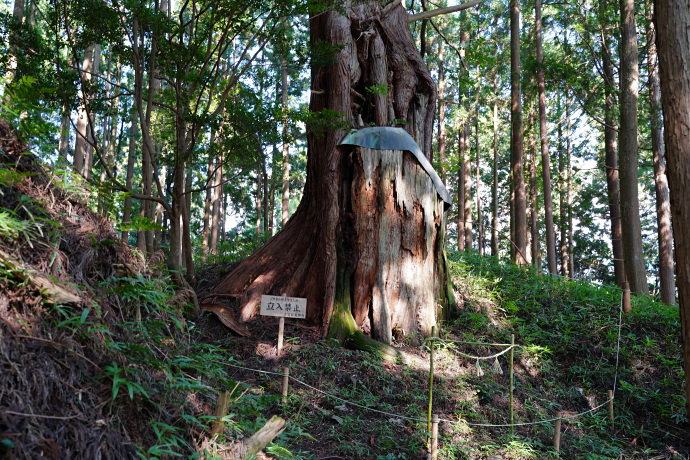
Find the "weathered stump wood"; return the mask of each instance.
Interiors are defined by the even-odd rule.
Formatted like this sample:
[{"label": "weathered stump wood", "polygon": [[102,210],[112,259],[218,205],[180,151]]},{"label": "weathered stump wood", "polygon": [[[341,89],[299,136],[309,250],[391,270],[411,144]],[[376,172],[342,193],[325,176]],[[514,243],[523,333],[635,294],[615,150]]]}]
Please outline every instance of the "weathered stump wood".
[{"label": "weathered stump wood", "polygon": [[440,228],[443,222],[443,202],[438,199],[434,184],[410,152],[356,147],[352,153],[354,174],[351,195],[353,217],[354,247],[357,263],[353,275],[353,310],[356,326],[365,331],[371,330],[372,337],[390,344],[394,328],[404,335],[415,333],[428,336],[436,320],[435,301],[439,286],[436,281],[436,246],[443,243],[436,239],[441,235]]}]

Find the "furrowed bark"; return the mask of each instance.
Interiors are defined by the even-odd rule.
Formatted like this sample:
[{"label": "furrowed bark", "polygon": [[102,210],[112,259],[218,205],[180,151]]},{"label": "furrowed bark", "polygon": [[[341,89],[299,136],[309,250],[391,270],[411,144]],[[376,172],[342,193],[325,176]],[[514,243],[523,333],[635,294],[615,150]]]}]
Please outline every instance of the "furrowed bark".
[{"label": "furrowed bark", "polygon": [[322,330],[341,341],[367,334],[385,343],[391,343],[393,333],[418,337],[428,335],[441,309],[436,301],[441,297],[449,307],[443,240],[444,208],[428,175],[410,152],[338,145],[349,129],[360,127],[360,122],[382,126],[395,125],[404,120],[402,126],[416,140],[427,158],[431,159],[432,124],[436,100],[436,88],[409,32],[406,15],[402,4],[385,13],[380,2],[345,4],[345,15],[333,9],[311,17],[311,43],[324,42],[337,49],[328,63],[313,67],[310,111],[318,113],[326,109],[339,115],[327,128],[309,127],[307,134],[308,146],[307,179],[301,203],[282,229],[257,252],[234,269],[215,289],[214,293],[239,293],[239,317],[243,322],[255,317],[261,294],[280,293],[307,298],[307,321],[322,325]]},{"label": "furrowed bark", "polygon": [[690,36],[687,32],[690,25],[690,2],[686,0],[672,0],[662,1],[656,0],[654,3],[660,73],[661,92],[664,120],[664,136],[668,166],[668,175],[671,198],[671,209],[673,220],[676,257],[677,280],[685,377],[686,414],[690,415],[690,345],[690,202],[687,198],[687,192],[690,186],[690,73],[688,66],[690,59]]}]

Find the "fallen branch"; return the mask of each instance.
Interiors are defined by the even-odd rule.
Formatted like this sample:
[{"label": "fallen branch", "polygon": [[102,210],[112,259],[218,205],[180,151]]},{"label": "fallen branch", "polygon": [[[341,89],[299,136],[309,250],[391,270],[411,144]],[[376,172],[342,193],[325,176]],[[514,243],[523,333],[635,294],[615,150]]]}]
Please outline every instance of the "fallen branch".
[{"label": "fallen branch", "polygon": [[264,426],[247,440],[241,443],[237,452],[240,455],[236,458],[246,459],[251,458],[259,452],[274,439],[283,432],[285,423],[286,423],[284,419],[274,415]]},{"label": "fallen branch", "polygon": [[47,303],[55,304],[72,305],[77,304],[81,302],[81,297],[56,284],[46,275],[30,268],[20,260],[16,259],[0,249],[0,263],[12,270],[15,276],[21,280],[27,282],[33,287],[41,293]]}]

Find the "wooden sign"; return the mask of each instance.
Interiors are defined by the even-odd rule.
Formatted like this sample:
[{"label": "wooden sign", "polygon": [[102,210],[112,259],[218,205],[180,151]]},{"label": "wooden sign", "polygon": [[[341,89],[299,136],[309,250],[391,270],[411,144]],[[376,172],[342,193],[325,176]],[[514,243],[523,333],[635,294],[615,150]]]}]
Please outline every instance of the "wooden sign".
[{"label": "wooden sign", "polygon": [[260,314],[268,316],[275,316],[293,318],[306,318],[306,310],[307,298],[301,298],[278,296],[262,295],[261,301]]}]

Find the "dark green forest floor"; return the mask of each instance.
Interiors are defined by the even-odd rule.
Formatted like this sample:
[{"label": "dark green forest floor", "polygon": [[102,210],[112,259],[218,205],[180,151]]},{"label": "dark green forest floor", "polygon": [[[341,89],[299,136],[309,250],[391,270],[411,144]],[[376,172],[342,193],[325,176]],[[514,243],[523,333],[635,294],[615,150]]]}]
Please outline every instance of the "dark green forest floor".
[{"label": "dark green forest floor", "polygon": [[[429,399],[429,345],[414,348],[410,339],[394,344],[413,358],[410,364],[386,363],[372,355],[321,340],[317,330],[288,319],[284,354],[276,356],[277,319],[259,319],[248,324],[252,337],[238,337],[209,313],[189,321],[185,297],[175,295],[160,267],[151,266],[119,241],[107,222],[80,202],[81,192],[54,171],[47,173],[34,159],[15,153],[7,142],[0,153],[0,240],[3,252],[0,264],[0,459],[67,458],[232,458],[238,446],[275,414],[287,419],[286,429],[257,458],[342,459],[421,459],[427,456],[426,419]],[[448,254],[459,307],[452,322],[441,324],[434,355],[433,412],[440,416],[440,459],[488,459],[557,458],[552,445],[555,415],[562,411],[561,459],[641,459],[690,458],[690,427],[683,406],[678,310],[643,298],[633,298],[633,313],[623,316],[619,335],[620,289],[544,276],[474,254]],[[514,432],[504,426],[509,420],[508,354],[480,362],[467,356],[487,357],[505,348],[465,343],[507,343],[515,335]],[[43,302],[48,295],[26,274],[46,273],[53,282],[80,297],[67,305]],[[210,436],[218,396],[226,392],[232,396],[221,435]],[[230,267],[226,262],[200,268],[201,287],[209,286]],[[288,367],[293,378],[287,403],[280,402],[282,367]],[[607,400],[607,390],[615,390],[615,422],[612,427],[605,407],[590,411]]]}]

